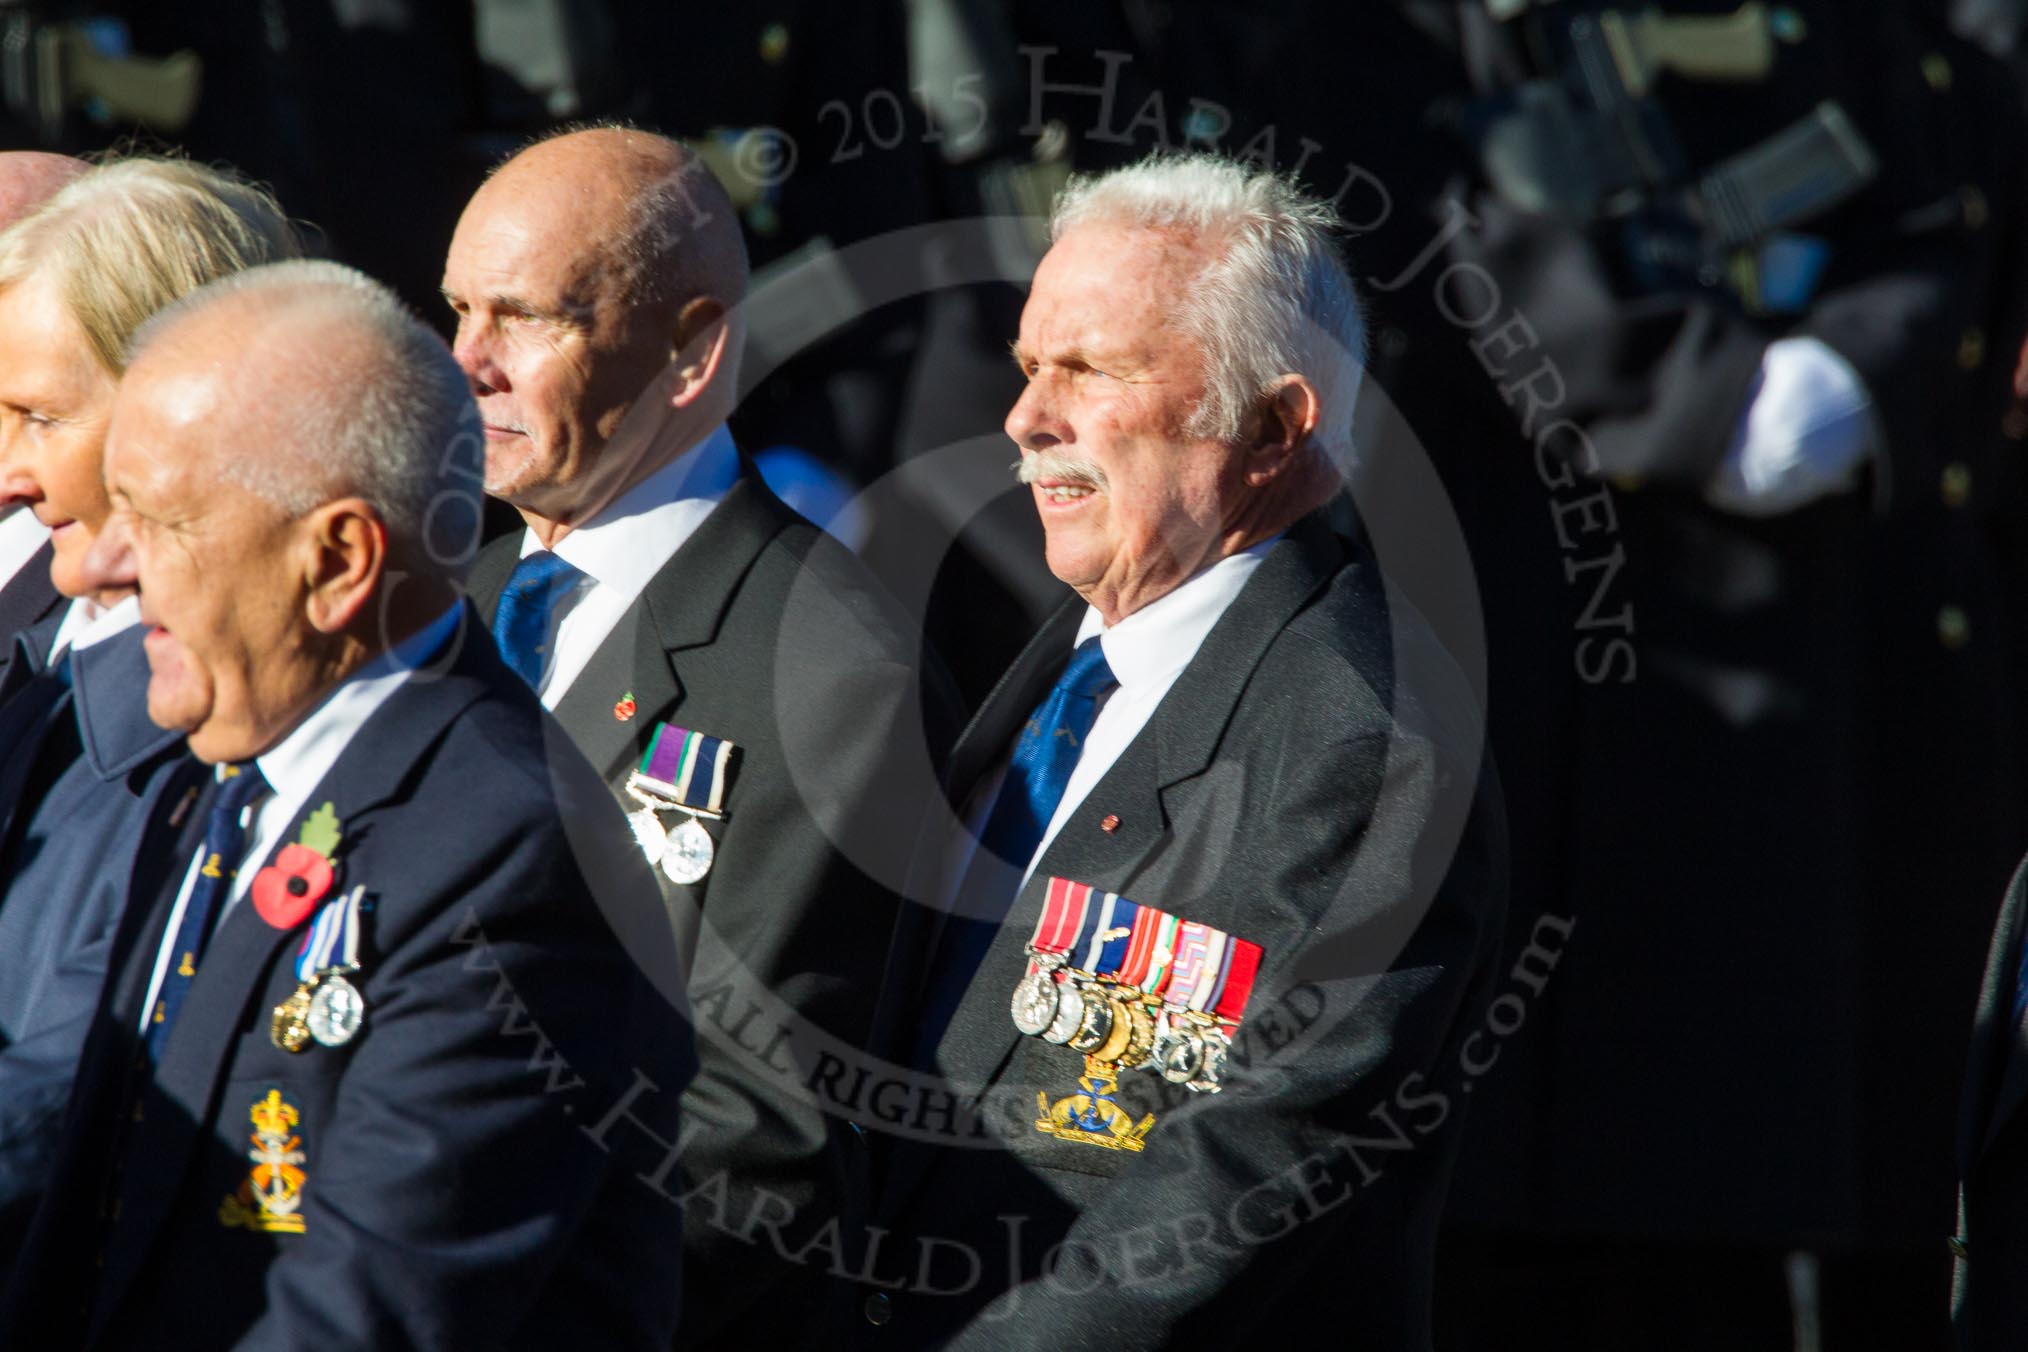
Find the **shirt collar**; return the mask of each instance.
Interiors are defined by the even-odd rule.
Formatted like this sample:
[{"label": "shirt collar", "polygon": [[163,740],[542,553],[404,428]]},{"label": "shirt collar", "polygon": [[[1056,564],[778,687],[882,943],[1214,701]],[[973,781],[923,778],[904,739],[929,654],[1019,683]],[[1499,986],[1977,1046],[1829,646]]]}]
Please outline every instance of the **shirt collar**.
[{"label": "shirt collar", "polygon": [[405,681],[414,670],[426,664],[452,636],[460,621],[459,607],[453,606],[423,629],[374,658],[345,679],[281,741],[255,759],[276,798],[287,802],[304,800],[325,777],[358,730]]},{"label": "shirt collar", "polygon": [[[624,594],[638,594],[667,560],[673,523],[696,510],[698,505],[714,503],[733,487],[739,472],[738,452],[727,427],[721,423],[703,440],[623,493],[589,522],[568,532],[553,551],[598,584]],[[524,532],[520,556],[525,557],[541,548],[532,531]]]},{"label": "shirt collar", "polygon": [[112,637],[137,623],[139,619],[139,599],[131,595],[107,609],[84,597],[71,599],[51,645],[50,658],[52,662],[67,652],[83,650]]},{"label": "shirt collar", "polygon": [[1166,594],[1107,628],[1095,607],[1088,607],[1075,639],[1078,644],[1098,634],[1109,667],[1122,688],[1173,679],[1190,661],[1203,641],[1280,536],[1275,536],[1217,561]]}]

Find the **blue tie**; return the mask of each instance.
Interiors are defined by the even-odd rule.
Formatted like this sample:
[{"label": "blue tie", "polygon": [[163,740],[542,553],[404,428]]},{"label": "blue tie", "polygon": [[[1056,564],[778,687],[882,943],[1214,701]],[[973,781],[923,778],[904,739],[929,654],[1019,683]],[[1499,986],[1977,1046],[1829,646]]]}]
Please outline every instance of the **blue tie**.
[{"label": "blue tie", "polygon": [[522,558],[514,569],[501,596],[492,628],[501,657],[532,688],[539,688],[551,639],[551,618],[556,602],[585,575],[554,552],[539,550]]},{"label": "blue tie", "polygon": [[924,1066],[987,953],[1017,889],[1019,873],[1035,853],[1060,802],[1096,717],[1098,696],[1118,683],[1104,657],[1098,636],[1081,642],[1051,691],[1030,716],[1017,742],[973,859],[960,884],[928,988],[918,1042],[918,1062]]},{"label": "blue tie", "polygon": [[207,823],[203,859],[177,929],[174,948],[149,1022],[145,1044],[149,1062],[159,1064],[180,1009],[190,988],[215,919],[231,889],[245,848],[245,833],[241,820],[247,806],[270,788],[256,764],[251,761],[220,767],[220,781]]},{"label": "blue tie", "polygon": [[1048,696],[1030,716],[1012,754],[1007,774],[981,837],[981,847],[1023,868],[1039,845],[1062,797],[1096,717],[1098,696],[1118,683],[1105,660],[1100,639],[1095,635],[1079,645]]}]

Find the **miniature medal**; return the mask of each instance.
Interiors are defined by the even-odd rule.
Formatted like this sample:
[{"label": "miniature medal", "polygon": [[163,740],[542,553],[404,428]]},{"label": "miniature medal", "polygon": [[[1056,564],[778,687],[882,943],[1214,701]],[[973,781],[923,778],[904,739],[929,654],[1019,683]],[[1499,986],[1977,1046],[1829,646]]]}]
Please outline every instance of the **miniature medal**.
[{"label": "miniature medal", "polygon": [[665,873],[678,884],[693,884],[703,879],[711,869],[715,851],[711,837],[695,816],[689,816],[670,834],[660,862]]},{"label": "miniature medal", "polygon": [[1050,967],[1039,967],[1016,986],[1011,1003],[1011,1013],[1015,1026],[1024,1035],[1035,1036],[1044,1032],[1054,1019],[1057,1010],[1059,986]]},{"label": "miniature medal", "polygon": [[271,1021],[271,1039],[276,1048],[292,1053],[301,1053],[311,1041],[311,1031],[307,1021],[313,998],[312,989],[317,982],[313,979],[301,983],[293,993],[273,1009]]},{"label": "miniature medal", "polygon": [[365,1002],[359,991],[341,974],[333,973],[320,982],[311,997],[303,1018],[308,1032],[320,1045],[337,1048],[350,1041],[360,1029],[365,1015]]},{"label": "miniature medal", "polygon": [[1070,1049],[1082,1052],[1092,1052],[1104,1044],[1112,1029],[1114,1018],[1111,998],[1095,989],[1087,996],[1079,1025],[1066,1044]]},{"label": "miniature medal", "polygon": [[1166,1081],[1185,1086],[1196,1077],[1204,1059],[1203,1042],[1195,1031],[1178,1020],[1163,1030],[1152,1057],[1152,1063]]},{"label": "miniature medal", "polygon": [[1053,1044],[1064,1044],[1080,1028],[1086,997],[1072,978],[1060,983],[1058,990],[1058,1001],[1054,1017],[1041,1035],[1044,1040]]}]

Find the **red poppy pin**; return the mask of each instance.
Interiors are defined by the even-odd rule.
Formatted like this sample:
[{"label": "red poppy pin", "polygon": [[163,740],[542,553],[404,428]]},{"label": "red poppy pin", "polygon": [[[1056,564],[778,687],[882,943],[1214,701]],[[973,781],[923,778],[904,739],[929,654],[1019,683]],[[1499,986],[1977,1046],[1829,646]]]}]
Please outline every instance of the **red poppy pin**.
[{"label": "red poppy pin", "polygon": [[637,711],[637,703],[630,690],[614,705],[613,712],[615,719],[622,722],[630,721],[635,715]]},{"label": "red poppy pin", "polygon": [[342,836],[333,803],[326,802],[303,823],[297,843],[282,846],[273,863],[257,872],[250,891],[257,912],[266,923],[280,930],[291,930],[304,921],[330,892],[336,878],[333,858]]}]

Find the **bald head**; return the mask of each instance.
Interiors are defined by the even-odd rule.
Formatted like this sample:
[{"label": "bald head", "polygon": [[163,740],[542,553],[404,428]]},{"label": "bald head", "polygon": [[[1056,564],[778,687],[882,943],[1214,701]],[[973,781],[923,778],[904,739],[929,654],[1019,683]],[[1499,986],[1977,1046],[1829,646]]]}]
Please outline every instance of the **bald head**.
[{"label": "bald head", "polygon": [[89,166],[82,161],[68,156],[36,151],[0,151],[0,229],[4,229],[25,216],[71,181],[86,172]]},{"label": "bald head", "polygon": [[712,296],[730,310],[745,296],[748,263],[735,209],[721,185],[697,156],[670,138],[631,129],[606,127],[564,133],[535,143],[500,165],[475,197],[470,209],[505,210],[543,235],[548,246],[615,269],[627,299],[636,302],[685,302],[699,295]]},{"label": "bald head", "polygon": [[501,165],[462,214],[447,257],[442,291],[459,318],[454,356],[470,380],[486,430],[486,489],[516,507],[546,546],[709,435],[734,407],[748,265],[737,217],[723,189],[696,155],[668,138],[615,127],[567,133],[536,143]]},{"label": "bald head", "polygon": [[[362,496],[386,525],[395,552],[463,565],[470,541],[425,539],[426,531],[472,532],[478,527],[480,435],[466,383],[440,340],[381,285],[351,269],[326,262],[292,262],[251,269],[205,287],[159,314],[135,335],[129,372],[154,386],[156,402],[184,422],[202,421],[214,434],[217,474],[245,486],[295,517],[339,496]],[[450,499],[462,510],[445,512]]]}]

